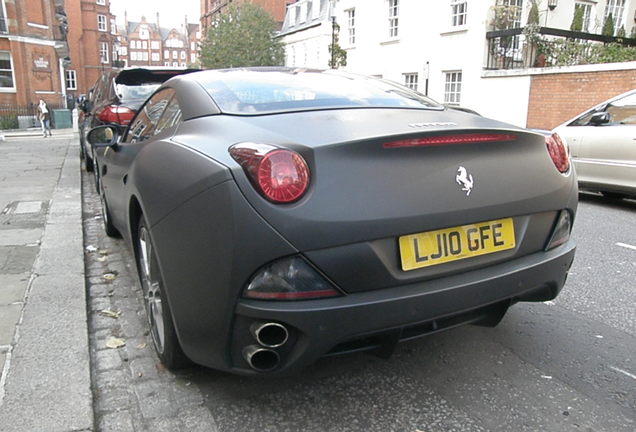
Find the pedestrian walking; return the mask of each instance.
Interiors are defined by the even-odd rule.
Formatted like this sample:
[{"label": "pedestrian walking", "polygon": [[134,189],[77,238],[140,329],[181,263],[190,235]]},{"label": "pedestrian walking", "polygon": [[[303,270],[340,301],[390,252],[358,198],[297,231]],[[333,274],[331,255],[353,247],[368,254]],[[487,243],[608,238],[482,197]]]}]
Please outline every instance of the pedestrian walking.
[{"label": "pedestrian walking", "polygon": [[41,124],[43,135],[46,139],[48,132],[48,136],[52,136],[50,125],[50,113],[46,104],[43,100],[40,100],[37,108],[38,118]]}]

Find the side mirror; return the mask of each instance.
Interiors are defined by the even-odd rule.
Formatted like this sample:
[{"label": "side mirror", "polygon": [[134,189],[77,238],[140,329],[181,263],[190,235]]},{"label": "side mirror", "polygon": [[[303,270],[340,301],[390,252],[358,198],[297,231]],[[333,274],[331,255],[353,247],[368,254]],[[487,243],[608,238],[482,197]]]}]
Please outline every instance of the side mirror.
[{"label": "side mirror", "polygon": [[114,125],[102,125],[94,128],[89,131],[86,138],[90,144],[97,148],[102,147],[111,147],[115,146],[118,142],[120,137],[120,132],[118,127]]},{"label": "side mirror", "polygon": [[605,112],[600,112],[593,114],[589,121],[589,124],[596,126],[609,123],[610,121],[610,117],[609,113]]}]

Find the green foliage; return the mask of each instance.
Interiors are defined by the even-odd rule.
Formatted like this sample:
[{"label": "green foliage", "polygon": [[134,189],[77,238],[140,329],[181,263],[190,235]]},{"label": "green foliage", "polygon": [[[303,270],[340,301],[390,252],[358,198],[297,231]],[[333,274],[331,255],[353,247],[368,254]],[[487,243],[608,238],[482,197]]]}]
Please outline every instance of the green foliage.
[{"label": "green foliage", "polygon": [[613,17],[611,13],[606,17],[606,18],[603,25],[601,34],[607,36],[614,36],[615,29]]},{"label": "green foliage", "polygon": [[0,116],[0,130],[13,129],[17,129],[19,126],[17,116],[13,115],[2,115],[4,116]]},{"label": "green foliage", "polygon": [[625,26],[621,26],[618,31],[616,35],[617,38],[625,38],[626,36],[626,31],[624,27]]},{"label": "green foliage", "polygon": [[497,4],[491,7],[493,14],[493,18],[491,22],[492,28],[496,30],[502,30],[512,28],[514,20],[518,13],[518,8],[514,6],[502,4],[497,3]]},{"label": "green foliage", "polygon": [[531,2],[531,6],[528,14],[527,25],[539,25],[539,8],[536,0],[532,0]]},{"label": "green foliage", "polygon": [[619,62],[636,61],[636,47],[624,46],[618,43],[611,43],[604,45],[596,45],[593,50],[594,63],[608,63]]},{"label": "green foliage", "polygon": [[573,20],[570,27],[570,30],[579,32],[582,31],[583,27],[584,9],[581,7],[575,7],[575,10]]},{"label": "green foliage", "polygon": [[258,66],[276,66],[284,64],[284,50],[281,43],[274,38],[276,30],[276,23],[261,7],[250,3],[244,3],[239,5],[233,4],[224,13],[219,16],[218,20],[209,30],[206,38],[201,44],[201,63],[206,68],[220,68]]},{"label": "green foliage", "polygon": [[346,66],[347,62],[347,53],[339,44],[339,26],[336,25],[336,27],[334,30],[333,43],[329,45],[328,49],[329,51],[329,59],[328,64],[330,68],[336,69],[340,67]]}]

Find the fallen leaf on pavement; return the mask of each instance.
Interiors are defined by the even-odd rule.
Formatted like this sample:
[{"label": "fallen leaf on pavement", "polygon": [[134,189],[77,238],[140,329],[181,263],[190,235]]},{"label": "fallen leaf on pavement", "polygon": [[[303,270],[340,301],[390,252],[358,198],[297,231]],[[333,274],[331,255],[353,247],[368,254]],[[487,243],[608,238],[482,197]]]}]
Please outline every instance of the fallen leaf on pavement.
[{"label": "fallen leaf on pavement", "polygon": [[104,249],[100,249],[99,252],[100,255],[108,255],[109,251],[110,250]]},{"label": "fallen leaf on pavement", "polygon": [[123,339],[115,337],[110,337],[106,342],[106,347],[114,349],[120,348],[126,345],[125,341]]},{"label": "fallen leaf on pavement", "polygon": [[146,343],[141,343],[135,346],[137,347],[135,348],[139,349],[143,349],[147,346]]},{"label": "fallen leaf on pavement", "polygon": [[116,312],[109,309],[106,309],[99,311],[99,314],[103,316],[109,317],[115,319],[119,318],[121,314],[122,313],[118,311]]}]

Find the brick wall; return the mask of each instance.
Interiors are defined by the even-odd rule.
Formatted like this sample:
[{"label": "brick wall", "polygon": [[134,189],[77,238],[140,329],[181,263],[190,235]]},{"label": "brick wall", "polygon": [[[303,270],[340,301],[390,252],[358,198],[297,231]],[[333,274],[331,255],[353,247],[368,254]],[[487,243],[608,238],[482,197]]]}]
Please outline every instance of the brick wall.
[{"label": "brick wall", "polygon": [[562,73],[534,75],[531,79],[527,123],[527,128],[551,129],[568,120],[580,113],[609,98],[632,89],[636,88],[636,69],[607,71]]}]

